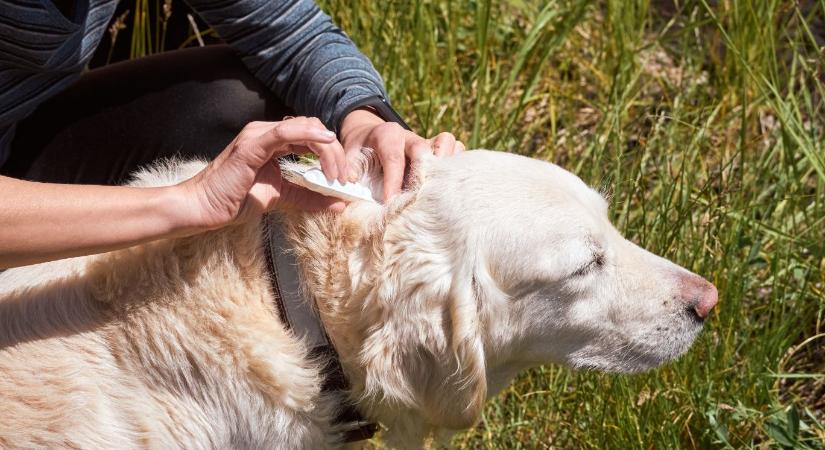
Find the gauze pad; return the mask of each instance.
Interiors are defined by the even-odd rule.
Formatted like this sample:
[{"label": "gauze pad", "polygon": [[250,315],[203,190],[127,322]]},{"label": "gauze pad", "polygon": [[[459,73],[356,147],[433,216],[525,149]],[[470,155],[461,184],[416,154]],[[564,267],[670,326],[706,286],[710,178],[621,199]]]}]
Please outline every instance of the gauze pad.
[{"label": "gauze pad", "polygon": [[348,182],[343,185],[336,180],[329,182],[320,168],[295,165],[291,165],[286,167],[282,167],[282,176],[290,182],[296,184],[323,195],[334,197],[349,201],[356,201],[360,200],[372,202],[376,202],[369,188],[359,183]]}]

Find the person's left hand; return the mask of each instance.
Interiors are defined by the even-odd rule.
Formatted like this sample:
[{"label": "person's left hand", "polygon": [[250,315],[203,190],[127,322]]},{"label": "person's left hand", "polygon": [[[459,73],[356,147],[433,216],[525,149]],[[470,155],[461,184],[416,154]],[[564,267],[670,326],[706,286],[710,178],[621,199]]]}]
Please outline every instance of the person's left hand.
[{"label": "person's left hand", "polygon": [[[385,121],[368,110],[356,109],[347,115],[343,120],[340,131],[340,141],[347,156],[360,151],[362,147],[372,148],[377,154],[383,169],[384,179],[384,196],[385,202],[401,191],[407,160],[415,161],[425,153],[431,153],[437,156],[448,156],[465,150],[464,144],[456,140],[455,136],[448,132],[443,132],[430,139],[425,139],[395,123]],[[352,173],[349,180],[354,182]]]}]

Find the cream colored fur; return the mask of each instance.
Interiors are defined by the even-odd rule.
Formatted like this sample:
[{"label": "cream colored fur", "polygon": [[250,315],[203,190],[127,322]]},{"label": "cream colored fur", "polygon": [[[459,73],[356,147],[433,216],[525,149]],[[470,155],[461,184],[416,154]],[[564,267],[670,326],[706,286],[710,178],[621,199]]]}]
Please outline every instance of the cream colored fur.
[{"label": "cream colored fur", "polygon": [[[519,370],[547,362],[616,371],[640,371],[673,359],[687,349],[702,325],[685,312],[689,286],[700,278],[625,241],[607,221],[605,201],[573,175],[551,164],[503,153],[476,151],[441,160],[421,160],[409,189],[385,206],[361,202],[350,205],[342,215],[288,215],[289,236],[296,250],[305,290],[317,306],[353,387],[350,397],[362,412],[385,426],[384,439],[395,447],[418,447],[431,435],[442,437],[475,424],[486,399],[504,387]],[[319,362],[310,360],[300,337],[286,331],[274,311],[261,251],[261,225],[253,222],[179,240],[157,242],[122,251],[10,270],[0,275],[0,447],[129,448],[335,448],[336,433],[329,424],[338,400],[320,394]],[[204,164],[170,162],[138,174],[136,185],[170,185],[195,174]],[[380,190],[381,179],[365,153],[363,182]]]}]

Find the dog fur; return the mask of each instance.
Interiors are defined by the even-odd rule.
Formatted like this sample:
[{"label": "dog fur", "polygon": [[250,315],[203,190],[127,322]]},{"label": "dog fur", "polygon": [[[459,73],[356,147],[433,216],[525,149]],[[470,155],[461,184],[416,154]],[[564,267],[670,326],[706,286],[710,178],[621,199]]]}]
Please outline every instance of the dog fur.
[{"label": "dog fur", "polygon": [[[443,159],[427,158],[417,163],[409,188],[386,205],[356,202],[339,215],[286,213],[287,235],[294,246],[305,292],[317,308],[353,387],[348,398],[367,416],[383,424],[383,440],[396,447],[419,447],[431,436],[442,438],[476,423],[485,401],[525,368],[553,361],[574,367],[626,372],[646,370],[673,359],[686,351],[702,327],[690,308],[713,288],[707,281],[624,240],[608,221],[606,200],[573,175],[549,163],[498,152],[474,151]],[[336,447],[339,436],[329,422],[341,400],[320,393],[320,362],[309,358],[301,337],[286,330],[275,312],[261,250],[261,222],[238,225],[182,239],[158,241],[120,251],[9,270],[0,276],[0,448],[317,448]],[[194,175],[205,163],[172,161],[141,172],[133,184],[143,186],[171,185]],[[371,157],[365,152],[362,182],[380,192],[381,178]]]}]

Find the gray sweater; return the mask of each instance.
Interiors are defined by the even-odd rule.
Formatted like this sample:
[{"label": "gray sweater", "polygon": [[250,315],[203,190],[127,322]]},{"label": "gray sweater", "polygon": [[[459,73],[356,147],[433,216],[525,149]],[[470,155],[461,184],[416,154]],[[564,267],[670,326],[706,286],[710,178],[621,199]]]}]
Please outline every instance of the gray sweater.
[{"label": "gray sweater", "polygon": [[[386,95],[382,79],[366,57],[360,53],[351,41],[312,0],[187,0],[191,7],[232,47],[237,51],[248,68],[290,107],[300,114],[319,117],[328,128],[336,130],[345,113],[369,99]],[[76,81],[92,56],[114,13],[117,0],[78,0],[76,20],[66,19],[50,0],[0,0],[0,167],[7,158],[16,123],[32,113],[38,105]]]}]

